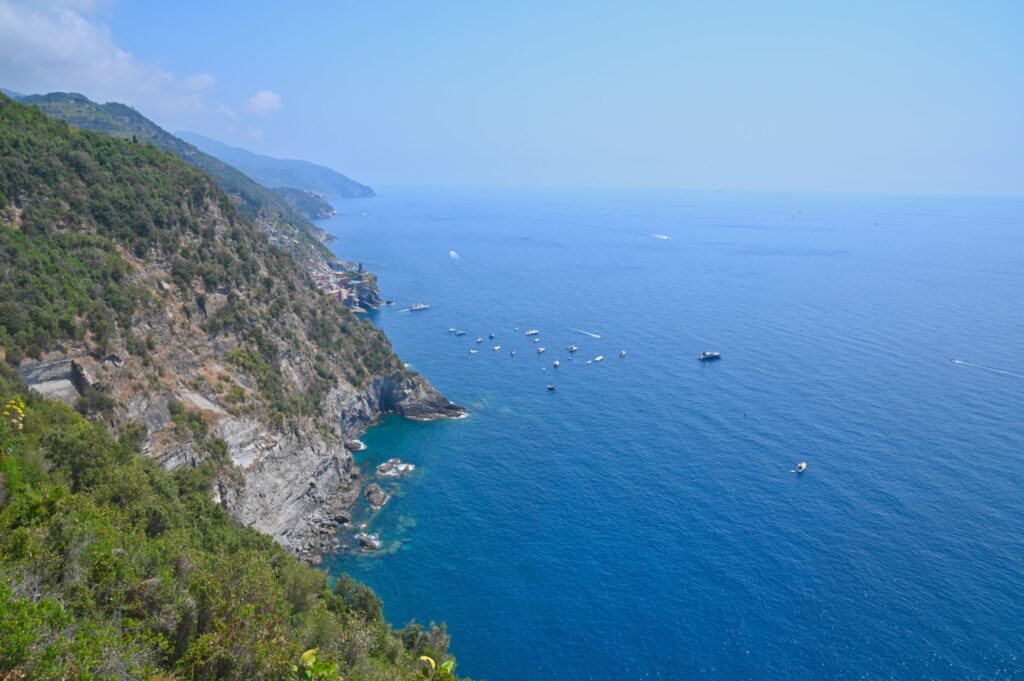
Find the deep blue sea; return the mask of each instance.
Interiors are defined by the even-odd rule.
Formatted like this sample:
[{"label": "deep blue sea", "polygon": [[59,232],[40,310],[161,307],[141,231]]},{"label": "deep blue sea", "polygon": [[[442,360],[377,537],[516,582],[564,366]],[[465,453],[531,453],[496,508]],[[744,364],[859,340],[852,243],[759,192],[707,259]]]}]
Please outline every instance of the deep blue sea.
[{"label": "deep blue sea", "polygon": [[[418,467],[397,482],[396,497],[372,518],[362,505],[359,517],[382,535],[387,549],[371,557],[347,554],[327,559],[330,572],[347,571],[376,589],[390,622],[446,620],[461,673],[492,681],[606,679],[1024,678],[1024,201],[700,192],[384,189],[377,198],[339,202],[340,215],[321,224],[338,238],[333,250],[379,274],[382,293],[397,304],[370,314],[405,361],[471,414],[464,420],[418,423],[390,417],[367,433],[360,459],[372,481],[374,464],[396,455]],[[723,353],[719,362],[696,361],[704,349]],[[539,345],[523,334],[529,327],[541,330]],[[406,311],[415,301],[431,305],[425,313]],[[809,464],[802,476],[789,472],[799,460]]]}]

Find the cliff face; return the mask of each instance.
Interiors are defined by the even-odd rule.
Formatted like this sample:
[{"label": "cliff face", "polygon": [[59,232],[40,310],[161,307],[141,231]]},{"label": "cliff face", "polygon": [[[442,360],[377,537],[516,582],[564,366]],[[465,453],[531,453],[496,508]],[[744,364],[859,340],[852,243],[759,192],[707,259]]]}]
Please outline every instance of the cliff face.
[{"label": "cliff face", "polygon": [[297,433],[268,433],[255,423],[228,418],[221,422],[220,431],[231,448],[235,464],[245,472],[245,485],[234,484],[229,474],[218,481],[217,493],[225,507],[242,522],[272,536],[295,555],[314,562],[334,545],[336,527],[350,520],[348,510],[359,495],[360,473],[344,443],[353,441],[381,413],[397,413],[412,418],[458,417],[463,411],[442,396],[419,376],[392,375],[378,377],[362,390],[354,390],[349,386],[337,385],[324,400],[325,422],[331,424],[333,430],[326,434],[314,428],[306,428]]},{"label": "cliff face", "polygon": [[[318,290],[306,266],[272,243],[273,235],[241,214],[209,178],[158,150],[73,129],[0,97],[0,153],[6,154],[0,181],[0,295],[20,308],[0,306],[0,342],[29,384],[136,438],[168,469],[200,465],[216,471],[213,495],[236,519],[273,536],[294,554],[312,561],[327,547],[359,491],[359,472],[345,446],[381,413],[394,412],[413,418],[455,417],[463,412],[417,375],[406,371],[381,332]],[[106,206],[127,200],[131,206],[128,218]]]}]

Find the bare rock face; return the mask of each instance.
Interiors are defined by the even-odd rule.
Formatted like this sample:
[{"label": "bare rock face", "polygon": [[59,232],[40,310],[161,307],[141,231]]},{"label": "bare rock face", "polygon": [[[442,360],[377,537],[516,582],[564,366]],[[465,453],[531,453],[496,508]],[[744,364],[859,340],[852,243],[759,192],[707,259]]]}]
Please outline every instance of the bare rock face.
[{"label": "bare rock face", "polygon": [[[339,380],[321,402],[323,415],[320,419],[302,422],[297,429],[268,429],[256,420],[245,421],[230,417],[219,420],[218,432],[227,443],[236,470],[241,469],[242,483],[225,480],[221,494],[223,506],[240,521],[272,536],[297,557],[315,563],[335,546],[338,527],[350,521],[350,509],[358,497],[362,476],[346,443],[352,443],[382,414],[393,413],[416,419],[450,418],[464,415],[463,408],[450,402],[420,376],[401,372],[376,377],[360,390]],[[303,381],[313,367],[296,368],[295,381]]]},{"label": "bare rock face", "polygon": [[342,447],[316,436],[297,437],[289,435],[267,443],[242,471],[242,484],[225,476],[217,482],[217,492],[224,507],[239,521],[273,537],[295,555],[314,562],[329,549],[336,528],[349,520],[348,510],[357,498],[360,474],[348,452]]},{"label": "bare rock face", "polygon": [[[337,527],[349,521],[349,509],[358,497],[361,474],[345,444],[357,437],[382,413],[415,414],[417,418],[439,418],[459,416],[465,411],[443,397],[420,376],[404,375],[376,378],[365,390],[357,391],[348,386],[336,385],[324,400],[324,415],[337,429],[329,436],[303,429],[299,434],[266,432],[253,424],[225,418],[220,425],[220,433],[228,444],[233,461],[243,471],[244,483],[239,485],[226,480],[217,486],[221,502],[228,511],[242,522],[272,536],[295,555],[312,562],[331,549]],[[373,505],[382,498],[368,489],[368,500]],[[387,502],[388,495],[374,485],[383,496],[380,506]]]}]

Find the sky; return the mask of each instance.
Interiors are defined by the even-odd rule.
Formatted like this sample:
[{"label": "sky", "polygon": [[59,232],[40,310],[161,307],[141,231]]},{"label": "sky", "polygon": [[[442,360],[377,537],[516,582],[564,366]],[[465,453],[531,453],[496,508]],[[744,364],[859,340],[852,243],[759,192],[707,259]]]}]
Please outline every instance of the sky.
[{"label": "sky", "polygon": [[700,189],[1024,196],[1024,1],[842,2],[799,1],[667,2],[311,2],[88,0],[0,0],[0,85],[25,94],[68,89],[101,101],[125,101],[169,130],[191,130],[257,152],[324,163],[370,185],[457,185],[587,187],[672,187]]}]

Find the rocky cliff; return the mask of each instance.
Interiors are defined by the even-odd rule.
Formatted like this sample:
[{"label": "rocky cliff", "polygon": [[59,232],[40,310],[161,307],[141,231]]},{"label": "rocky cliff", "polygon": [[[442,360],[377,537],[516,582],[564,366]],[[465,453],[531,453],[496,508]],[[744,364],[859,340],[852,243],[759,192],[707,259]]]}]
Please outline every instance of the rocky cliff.
[{"label": "rocky cliff", "polygon": [[273,536],[295,555],[315,562],[327,547],[359,491],[360,476],[346,445],[381,413],[398,413],[414,419],[459,416],[463,410],[445,399],[421,377],[404,369],[383,333],[320,291],[305,265],[272,242],[273,235],[241,213],[209,177],[154,148],[78,130],[0,97],[0,263],[0,328],[0,341],[26,381],[128,436],[141,439],[147,452],[169,469],[200,465],[216,471],[213,495],[237,520]]}]

